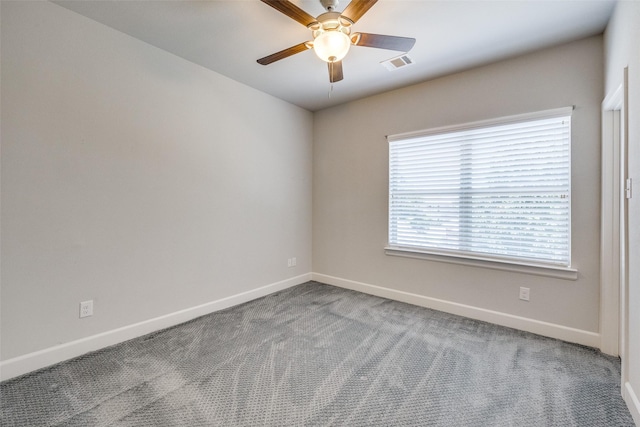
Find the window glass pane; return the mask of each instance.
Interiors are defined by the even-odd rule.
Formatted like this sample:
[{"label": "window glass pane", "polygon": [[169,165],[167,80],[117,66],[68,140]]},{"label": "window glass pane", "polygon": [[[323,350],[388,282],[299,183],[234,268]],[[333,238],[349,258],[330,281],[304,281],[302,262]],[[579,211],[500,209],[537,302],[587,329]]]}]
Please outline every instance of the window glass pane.
[{"label": "window glass pane", "polygon": [[394,138],[390,143],[389,172],[389,246],[407,249],[425,250],[446,254],[469,254],[566,266],[570,266],[570,115],[508,123],[432,134],[416,135],[406,138]]}]

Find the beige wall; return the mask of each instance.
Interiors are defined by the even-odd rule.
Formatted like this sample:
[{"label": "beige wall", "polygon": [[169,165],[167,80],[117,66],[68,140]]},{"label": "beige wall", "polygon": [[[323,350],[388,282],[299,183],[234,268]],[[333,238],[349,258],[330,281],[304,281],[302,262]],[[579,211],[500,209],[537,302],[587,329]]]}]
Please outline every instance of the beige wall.
[{"label": "beige wall", "polygon": [[[311,271],[311,168],[312,114],[172,55],[48,2],[2,2],[2,11],[2,117],[2,192],[1,359],[5,360],[237,294]],[[94,299],[95,316],[79,320],[78,302]],[[297,257],[297,268],[287,268],[287,258]]]},{"label": "beige wall", "polygon": [[628,366],[627,383],[623,385],[623,395],[635,418],[636,423],[640,425],[640,355],[640,265],[638,261],[640,257],[640,1],[633,1],[622,1],[618,3],[605,34],[605,61],[606,79],[605,94],[609,94],[622,84],[624,68],[628,66],[628,142],[629,146],[628,159],[628,176],[633,179],[634,193],[628,204],[629,261],[628,332],[624,338],[628,346],[628,353],[624,362]]},{"label": "beige wall", "polygon": [[[454,305],[463,305],[512,316],[517,316],[596,334],[598,330],[599,293],[600,107],[603,91],[602,38],[598,36],[545,50],[317,112],[314,119],[313,222],[313,268],[315,273],[428,297]],[[572,140],[572,224],[573,266],[579,270],[579,279],[575,281],[431,261],[386,256],[383,249],[387,241],[388,146],[385,139],[387,135],[561,107],[574,105]],[[531,299],[528,303],[518,299],[520,285],[531,289]]]}]

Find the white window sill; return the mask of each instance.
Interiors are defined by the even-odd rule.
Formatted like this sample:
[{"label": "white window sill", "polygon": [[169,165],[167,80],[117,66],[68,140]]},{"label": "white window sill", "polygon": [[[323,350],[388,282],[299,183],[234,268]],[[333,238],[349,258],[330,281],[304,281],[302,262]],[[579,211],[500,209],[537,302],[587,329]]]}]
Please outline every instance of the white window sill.
[{"label": "white window sill", "polygon": [[557,278],[568,280],[577,280],[578,276],[578,271],[572,268],[557,266],[544,265],[532,263],[508,261],[506,260],[490,259],[479,257],[470,257],[466,255],[444,254],[394,247],[385,247],[385,253],[386,255],[428,260],[442,262],[485,268],[515,272]]}]

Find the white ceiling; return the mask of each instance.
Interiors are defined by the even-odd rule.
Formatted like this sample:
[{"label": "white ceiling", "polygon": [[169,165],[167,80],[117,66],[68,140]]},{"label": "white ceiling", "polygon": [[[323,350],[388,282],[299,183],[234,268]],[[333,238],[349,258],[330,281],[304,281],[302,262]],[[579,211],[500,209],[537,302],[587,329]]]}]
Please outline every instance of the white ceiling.
[{"label": "white ceiling", "polygon": [[[603,32],[614,7],[615,0],[522,0],[515,1],[457,0],[381,0],[353,26],[355,31],[417,38],[417,42],[409,54],[415,64],[393,71],[386,70],[379,62],[398,56],[400,52],[354,46],[343,61],[344,80],[334,84],[332,92],[326,65],[311,51],[306,51],[267,66],[256,64],[257,59],[307,40],[311,40],[311,33],[305,27],[258,0],[169,1],[137,0],[60,0],[55,3],[240,82],[312,111],[388,90],[401,87],[524,53]],[[324,12],[319,0],[292,0],[295,4],[315,17]],[[342,0],[337,8],[340,12],[348,4],[348,0]]]}]

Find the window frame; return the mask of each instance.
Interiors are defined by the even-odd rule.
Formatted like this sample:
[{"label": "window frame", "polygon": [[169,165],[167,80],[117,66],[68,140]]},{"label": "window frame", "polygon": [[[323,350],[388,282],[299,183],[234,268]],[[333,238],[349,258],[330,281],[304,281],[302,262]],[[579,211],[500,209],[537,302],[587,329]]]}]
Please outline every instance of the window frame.
[{"label": "window frame", "polygon": [[[388,243],[384,248],[387,255],[421,259],[511,271],[573,280],[577,280],[577,269],[571,263],[571,243],[572,239],[571,232],[572,225],[571,195],[572,129],[570,129],[568,153],[569,197],[569,221],[568,232],[569,266],[560,265],[550,262],[541,262],[536,260],[518,259],[511,257],[503,258],[498,255],[465,253],[461,253],[440,249],[400,246],[395,246]],[[484,128],[567,116],[572,116],[573,106],[509,116],[473,122],[450,126],[446,126],[386,136],[388,143],[429,136]],[[387,238],[390,239],[391,227],[391,165],[389,165],[387,234]],[[389,150],[388,160],[391,161],[391,154]]]}]

